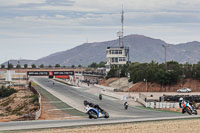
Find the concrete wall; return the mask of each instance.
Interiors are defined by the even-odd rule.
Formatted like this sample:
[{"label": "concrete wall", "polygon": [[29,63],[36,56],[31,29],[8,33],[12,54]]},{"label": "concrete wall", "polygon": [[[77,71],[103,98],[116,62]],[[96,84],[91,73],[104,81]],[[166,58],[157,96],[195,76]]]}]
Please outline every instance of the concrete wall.
[{"label": "concrete wall", "polygon": [[115,89],[111,87],[101,86],[103,85],[94,84],[95,87],[98,87],[104,90],[109,90],[113,91]]},{"label": "concrete wall", "polygon": [[126,96],[121,95],[111,92],[106,91],[102,91],[101,94],[105,95],[118,99],[122,100],[126,100]]},{"label": "concrete wall", "polygon": [[41,96],[39,92],[33,87],[30,88],[30,89],[33,93],[38,95],[39,97],[39,110],[35,112],[35,116],[34,114],[35,117],[35,121],[36,120],[41,116],[42,107]]}]

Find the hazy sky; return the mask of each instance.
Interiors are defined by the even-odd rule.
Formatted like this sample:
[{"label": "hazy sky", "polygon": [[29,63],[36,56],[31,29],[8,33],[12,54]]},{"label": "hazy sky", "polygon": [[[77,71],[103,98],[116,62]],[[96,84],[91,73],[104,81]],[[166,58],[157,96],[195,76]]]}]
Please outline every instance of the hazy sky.
[{"label": "hazy sky", "polygon": [[200,41],[200,0],[0,0],[0,63],[1,63],[9,59],[18,59],[22,58],[29,59],[37,59],[55,52],[69,49],[86,42],[93,42],[117,39],[116,32],[120,30],[120,15],[122,4],[124,5],[125,15],[125,35],[132,34],[140,34],[164,40],[169,43],[174,43],[174,44],[196,40],[196,41]]}]

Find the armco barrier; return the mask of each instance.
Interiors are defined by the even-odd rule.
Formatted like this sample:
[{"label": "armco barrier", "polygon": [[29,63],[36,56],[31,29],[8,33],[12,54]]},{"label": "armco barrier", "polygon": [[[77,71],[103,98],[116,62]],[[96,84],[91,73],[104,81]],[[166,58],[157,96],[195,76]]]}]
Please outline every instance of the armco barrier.
[{"label": "armco barrier", "polygon": [[94,84],[95,87],[98,87],[104,90],[109,90],[113,91],[115,89],[111,87],[101,86],[103,85]]},{"label": "armco barrier", "polygon": [[106,91],[104,91],[100,92],[104,95],[105,95],[118,99],[122,100],[126,100],[126,96],[121,95],[114,93]]}]

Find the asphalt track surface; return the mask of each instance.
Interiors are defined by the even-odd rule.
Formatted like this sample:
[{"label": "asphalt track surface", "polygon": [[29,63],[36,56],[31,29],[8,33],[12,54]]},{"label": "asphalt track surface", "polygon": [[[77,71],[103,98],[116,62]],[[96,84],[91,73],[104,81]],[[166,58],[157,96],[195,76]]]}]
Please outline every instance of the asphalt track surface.
[{"label": "asphalt track surface", "polygon": [[[53,81],[46,78],[34,78],[35,83],[36,82],[48,91],[57,97],[64,102],[72,106],[81,111],[84,111],[83,100],[87,100],[96,104],[97,104],[110,114],[110,118],[108,119],[99,119],[95,120],[93,119],[91,120],[87,118],[80,120],[43,120],[24,122],[25,121],[15,122],[10,122],[0,123],[0,131],[7,130],[31,129],[45,128],[54,127],[62,127],[79,125],[96,124],[116,123],[121,122],[141,121],[150,120],[174,119],[188,117],[186,114],[184,115],[178,113],[164,112],[145,109],[137,107],[129,106],[128,110],[124,110],[123,105],[123,101],[111,98],[105,98],[103,95],[103,100],[99,100],[98,94],[92,94],[87,92],[87,89],[83,88],[76,88],[68,86],[64,84]],[[52,82],[56,83],[53,86]]]},{"label": "asphalt track surface", "polygon": [[[46,78],[35,78],[35,81],[47,89],[49,90],[46,90],[52,92],[56,91],[58,97],[58,95],[61,97],[65,97],[66,99],[64,102],[67,102],[69,105],[73,103],[77,108],[79,110],[84,111],[83,101],[86,100],[93,103],[97,104],[110,114],[110,116],[116,118],[116,117],[141,118],[147,118],[166,117],[181,116],[181,114],[177,113],[163,112],[150,110],[148,109],[144,109],[137,107],[133,107],[129,106],[128,110],[124,110],[123,101],[115,99],[108,98],[104,98],[104,96],[103,95],[103,100],[100,101],[98,95],[99,94],[92,94],[87,92],[87,89],[75,88],[71,87],[61,83],[54,81],[55,83],[53,86],[52,81],[48,81],[50,80]],[[69,99],[73,100],[69,102],[67,100],[68,99]]]}]

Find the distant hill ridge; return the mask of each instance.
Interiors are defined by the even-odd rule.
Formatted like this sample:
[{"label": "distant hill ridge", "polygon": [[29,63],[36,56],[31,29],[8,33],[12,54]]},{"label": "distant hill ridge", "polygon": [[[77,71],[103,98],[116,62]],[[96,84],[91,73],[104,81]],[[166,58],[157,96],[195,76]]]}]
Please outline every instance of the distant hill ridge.
[{"label": "distant hill ridge", "polygon": [[[180,63],[196,63],[200,61],[200,42],[195,41],[191,42],[178,44],[176,45],[168,44],[160,39],[156,39],[140,35],[132,34],[134,35],[129,35],[124,37],[124,42],[125,46],[128,46],[130,50],[130,61],[133,62],[150,62],[153,60],[160,63],[165,61],[164,60],[164,49],[162,45],[170,45],[167,49],[167,59],[168,61],[172,60],[177,61]],[[34,61],[29,61],[25,64],[35,64],[37,65],[44,64],[45,66],[59,64],[63,66],[79,65],[80,63],[82,66],[86,66],[94,62],[106,61],[106,48],[110,46],[118,46],[118,39],[115,40],[107,41],[103,42],[85,43],[83,44],[68,50],[55,53],[52,54]]]}]

